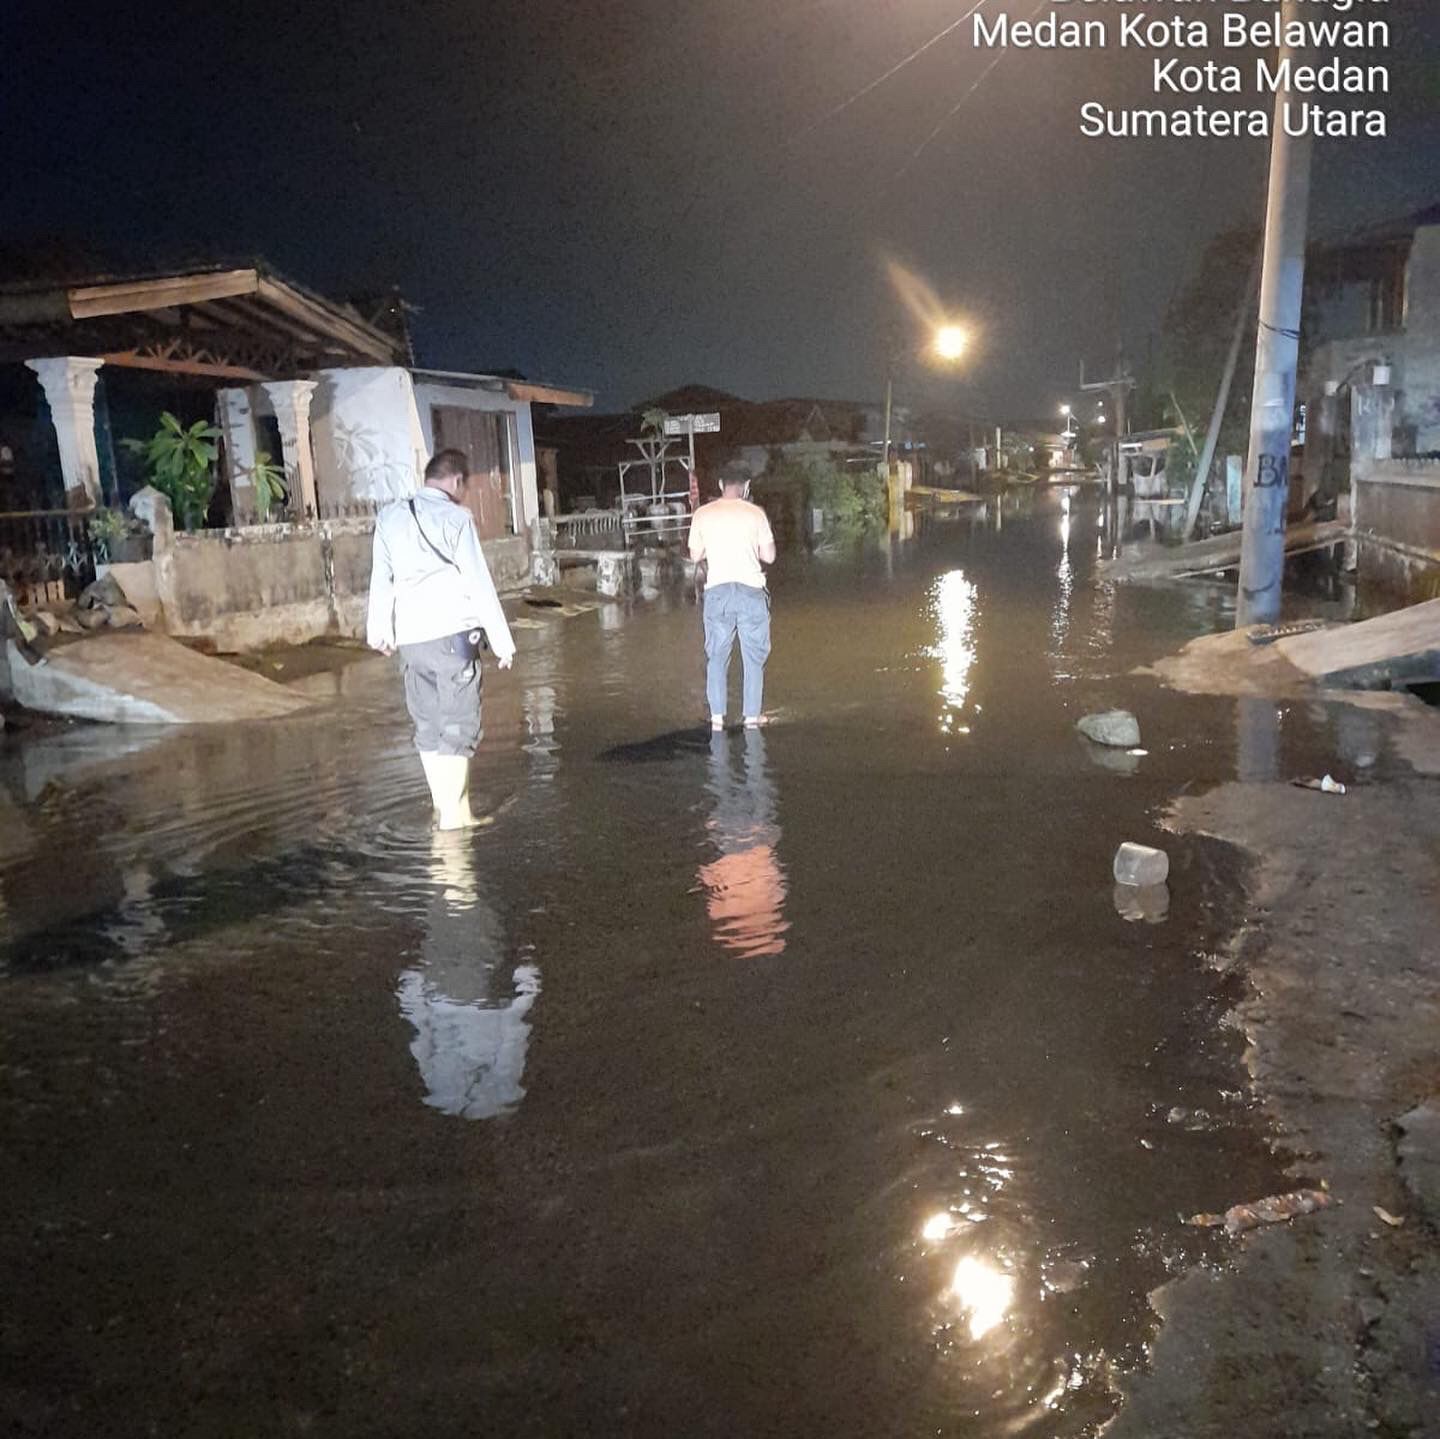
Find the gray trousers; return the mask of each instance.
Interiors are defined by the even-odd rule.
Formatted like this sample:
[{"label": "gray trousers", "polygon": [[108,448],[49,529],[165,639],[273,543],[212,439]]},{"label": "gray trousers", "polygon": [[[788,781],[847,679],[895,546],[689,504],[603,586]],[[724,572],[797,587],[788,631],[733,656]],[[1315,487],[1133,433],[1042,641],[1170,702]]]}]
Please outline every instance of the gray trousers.
[{"label": "gray trousers", "polygon": [[481,739],[481,666],[479,660],[466,660],[452,653],[447,638],[400,646],[406,705],[414,726],[416,749],[422,753],[472,756]]},{"label": "gray trousers", "polygon": [[743,665],[743,715],[749,719],[762,714],[764,669],[770,650],[770,601],[767,589],[736,583],[724,583],[707,589],[704,594],[703,614],[707,663],[707,697],[712,715],[725,714],[727,709],[728,671],[735,641],[738,635]]}]

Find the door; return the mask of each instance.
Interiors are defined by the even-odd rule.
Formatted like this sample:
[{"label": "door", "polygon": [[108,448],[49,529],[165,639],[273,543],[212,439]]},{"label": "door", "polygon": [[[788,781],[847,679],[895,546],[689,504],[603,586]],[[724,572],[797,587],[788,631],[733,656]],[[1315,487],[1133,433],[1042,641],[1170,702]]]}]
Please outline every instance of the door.
[{"label": "door", "polygon": [[435,406],[431,413],[437,450],[454,447],[467,455],[468,471],[462,499],[474,517],[481,540],[498,539],[514,532],[509,417],[507,413],[472,410],[453,406]]}]

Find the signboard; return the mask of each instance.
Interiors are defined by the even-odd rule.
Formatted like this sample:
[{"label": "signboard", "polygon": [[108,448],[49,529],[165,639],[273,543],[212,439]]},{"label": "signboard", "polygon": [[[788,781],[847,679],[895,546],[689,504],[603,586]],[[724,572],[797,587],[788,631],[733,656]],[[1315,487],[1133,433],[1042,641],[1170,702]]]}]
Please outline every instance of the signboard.
[{"label": "signboard", "polygon": [[689,434],[716,433],[720,431],[720,413],[703,414],[668,417],[665,422],[664,431],[667,436],[683,436]]}]

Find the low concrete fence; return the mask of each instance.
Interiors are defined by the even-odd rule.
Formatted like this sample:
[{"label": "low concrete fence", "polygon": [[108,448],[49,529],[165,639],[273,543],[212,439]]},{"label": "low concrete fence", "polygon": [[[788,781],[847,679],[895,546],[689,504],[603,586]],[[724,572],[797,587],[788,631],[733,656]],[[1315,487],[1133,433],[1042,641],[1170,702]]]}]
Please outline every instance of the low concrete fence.
[{"label": "low concrete fence", "polygon": [[[300,644],[327,636],[356,638],[364,635],[375,519],[368,515],[190,533],[157,533],[151,562],[113,567],[117,578],[143,616],[176,637],[206,639],[224,652],[243,652],[283,644]],[[496,583],[502,589],[523,583],[528,575],[529,547],[525,537],[513,536],[483,545]]]},{"label": "low concrete fence", "polygon": [[246,651],[278,644],[298,644],[327,635],[356,637],[363,634],[374,520],[366,518],[255,526],[219,531],[175,534],[168,546],[158,543],[153,560],[156,593],[166,630],[174,636],[209,639],[222,651]]},{"label": "low concrete fence", "polygon": [[1377,463],[1356,480],[1354,527],[1365,577],[1410,599],[1426,598],[1440,580],[1440,459],[1393,459]]}]

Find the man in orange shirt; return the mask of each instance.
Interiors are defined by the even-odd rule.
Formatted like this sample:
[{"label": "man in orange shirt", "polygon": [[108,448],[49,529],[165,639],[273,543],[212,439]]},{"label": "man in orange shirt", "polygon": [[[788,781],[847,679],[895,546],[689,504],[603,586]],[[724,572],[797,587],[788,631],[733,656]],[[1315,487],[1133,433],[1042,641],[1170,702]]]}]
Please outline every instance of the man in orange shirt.
[{"label": "man in orange shirt", "polygon": [[713,730],[723,730],[726,710],[729,664],[738,635],[743,665],[743,713],[746,726],[754,729],[763,724],[763,670],[770,651],[770,599],[762,566],[775,562],[776,550],[772,531],[764,510],[748,501],[750,475],[742,462],[731,462],[721,471],[722,497],[698,508],[692,519],[688,548],[692,560],[706,562],[707,570],[703,604],[707,674],[707,693]]}]

